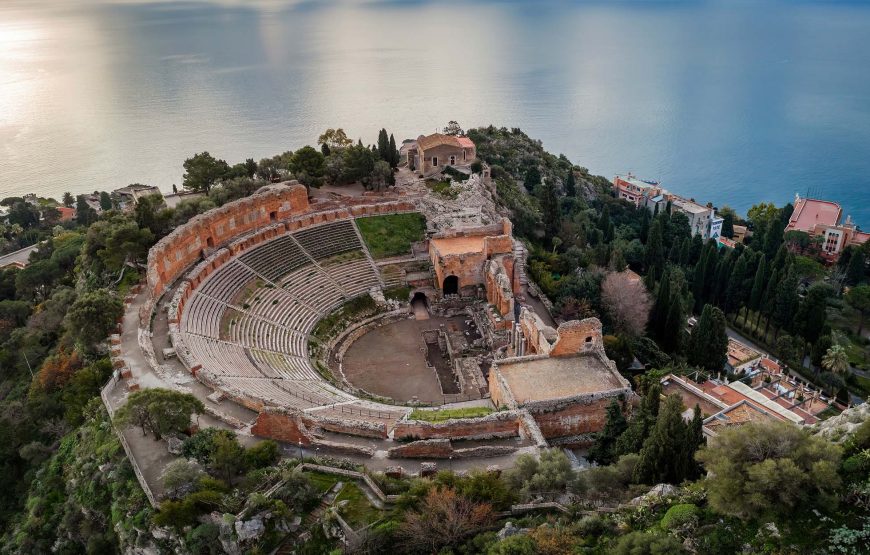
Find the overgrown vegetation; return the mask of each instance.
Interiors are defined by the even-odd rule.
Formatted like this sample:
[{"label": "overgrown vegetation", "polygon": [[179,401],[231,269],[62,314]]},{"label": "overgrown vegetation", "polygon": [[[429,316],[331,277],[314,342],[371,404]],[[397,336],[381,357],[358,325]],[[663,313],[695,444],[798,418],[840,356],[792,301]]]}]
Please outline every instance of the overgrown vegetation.
[{"label": "overgrown vegetation", "polygon": [[418,213],[406,213],[358,218],[356,222],[370,252],[374,259],[385,258],[411,253],[411,244],[423,240],[426,227],[425,217]]},{"label": "overgrown vegetation", "polygon": [[318,339],[323,341],[335,336],[350,323],[361,318],[375,314],[379,309],[377,305],[370,295],[366,294],[347,301],[339,308],[319,321],[312,332],[312,335]]},{"label": "overgrown vegetation", "polygon": [[441,422],[452,419],[481,417],[490,414],[495,411],[490,407],[467,407],[463,408],[458,408],[431,410],[419,409],[415,409],[409,414],[409,419],[432,422]]}]

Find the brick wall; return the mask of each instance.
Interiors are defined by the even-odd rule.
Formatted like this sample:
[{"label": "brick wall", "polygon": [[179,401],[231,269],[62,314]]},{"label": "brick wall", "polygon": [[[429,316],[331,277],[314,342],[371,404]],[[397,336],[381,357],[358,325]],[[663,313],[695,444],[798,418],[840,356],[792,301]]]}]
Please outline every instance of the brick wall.
[{"label": "brick wall", "polygon": [[256,436],[288,443],[296,445],[301,441],[303,445],[310,445],[312,441],[307,429],[300,419],[298,414],[278,408],[266,407],[258,414],[257,420],[250,431]]},{"label": "brick wall", "polygon": [[550,356],[570,356],[580,353],[599,352],[603,353],[602,326],[600,321],[596,318],[587,318],[580,321],[575,320],[562,323],[557,329],[558,339],[550,351]]},{"label": "brick wall", "polygon": [[612,399],[603,397],[588,403],[578,402],[554,411],[541,412],[529,409],[535,421],[538,425],[544,437],[548,439],[553,438],[586,434],[602,431],[606,421],[606,409]]}]

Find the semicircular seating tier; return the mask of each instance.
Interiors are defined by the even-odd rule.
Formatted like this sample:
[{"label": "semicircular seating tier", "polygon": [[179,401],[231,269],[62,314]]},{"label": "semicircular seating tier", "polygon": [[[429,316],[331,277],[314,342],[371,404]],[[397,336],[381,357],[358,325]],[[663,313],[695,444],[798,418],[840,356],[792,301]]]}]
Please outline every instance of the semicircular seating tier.
[{"label": "semicircular seating tier", "polygon": [[353,218],[344,218],[291,231],[278,225],[276,236],[232,256],[234,244],[246,241],[245,237],[214,253],[187,274],[192,277],[203,274],[203,268],[214,269],[203,279],[189,278],[180,285],[170,305],[171,336],[178,356],[200,381],[242,404],[259,411],[266,405],[309,411],[328,417],[337,403],[358,408],[356,418],[393,421],[401,417],[407,409],[362,400],[326,381],[313,366],[308,351],[309,337],[318,321],[349,300],[383,286],[375,264],[364,245]]}]

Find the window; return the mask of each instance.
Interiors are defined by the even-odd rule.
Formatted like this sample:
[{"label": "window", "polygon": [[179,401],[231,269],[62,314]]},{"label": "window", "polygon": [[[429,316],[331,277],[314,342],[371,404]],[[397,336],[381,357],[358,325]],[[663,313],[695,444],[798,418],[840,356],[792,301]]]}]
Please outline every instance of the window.
[{"label": "window", "polygon": [[593,338],[591,336],[587,336],[585,339],[586,344],[587,343],[591,343]]},{"label": "window", "polygon": [[433,166],[437,166],[438,164],[438,160],[437,156],[433,156],[432,159],[432,164]]},{"label": "window", "polygon": [[449,158],[450,164],[451,166],[456,164],[456,157],[455,155],[451,155]]},{"label": "window", "polygon": [[463,149],[463,161],[467,161],[467,150]]}]

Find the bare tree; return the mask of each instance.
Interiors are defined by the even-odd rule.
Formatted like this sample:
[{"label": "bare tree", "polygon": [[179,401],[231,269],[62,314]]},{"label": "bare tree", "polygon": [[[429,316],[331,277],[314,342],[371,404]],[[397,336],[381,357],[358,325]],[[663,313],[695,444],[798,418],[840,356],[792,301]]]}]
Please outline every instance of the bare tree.
[{"label": "bare tree", "polygon": [[638,336],[642,334],[648,321],[651,304],[649,293],[641,280],[636,278],[634,274],[627,271],[608,273],[602,284],[602,302],[616,330],[634,336]]},{"label": "bare tree", "polygon": [[408,512],[398,529],[398,534],[408,551],[417,552],[436,553],[443,547],[455,545],[465,538],[479,531],[492,522],[494,517],[491,505],[472,501],[458,494],[454,489],[446,487],[432,487],[422,501],[418,510]]}]

